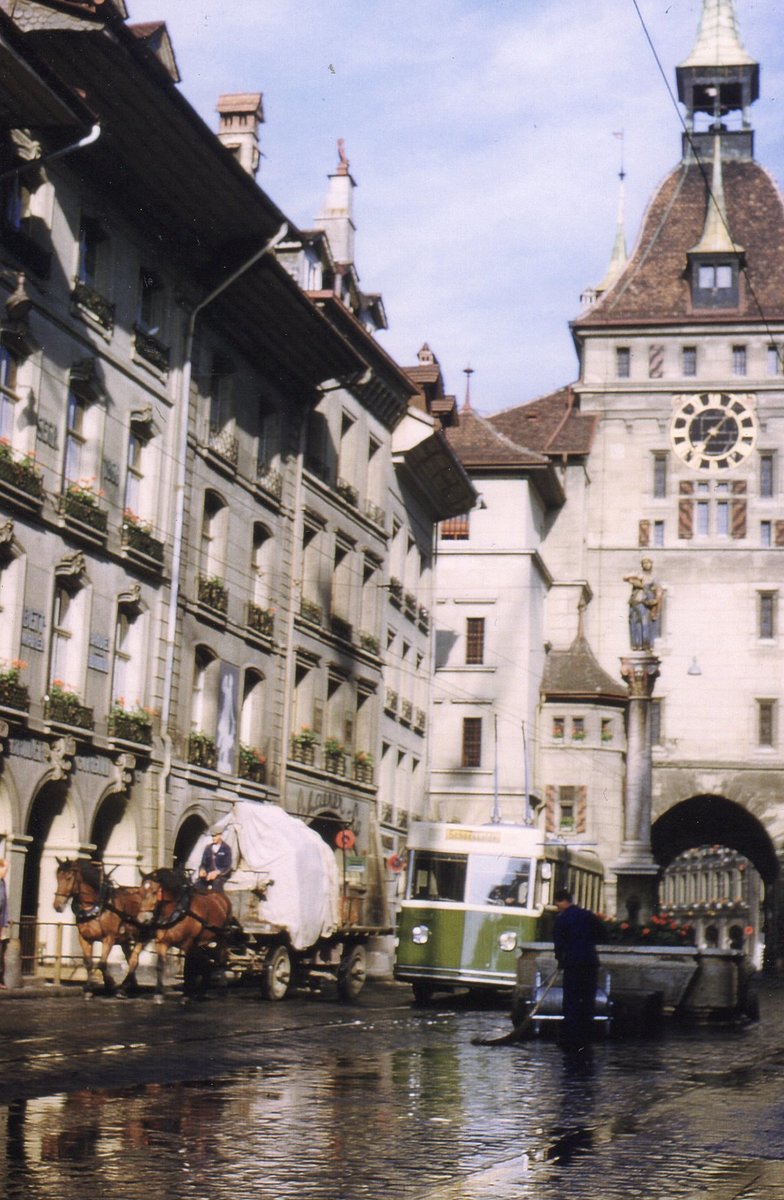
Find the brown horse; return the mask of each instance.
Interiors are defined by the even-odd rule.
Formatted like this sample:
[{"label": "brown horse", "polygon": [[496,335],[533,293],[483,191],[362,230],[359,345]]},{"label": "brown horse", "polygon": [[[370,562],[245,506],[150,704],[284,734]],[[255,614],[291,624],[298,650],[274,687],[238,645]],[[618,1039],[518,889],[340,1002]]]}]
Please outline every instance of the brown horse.
[{"label": "brown horse", "polygon": [[203,997],[209,982],[212,966],[225,962],[226,947],[232,912],[230,900],[220,891],[204,890],[191,884],[182,870],[161,868],[143,877],[141,888],[142,896],[140,918],[153,933],[157,960],[155,1001],[161,1003],[164,997],[164,971],[166,954],[171,947],[179,948],[184,956],[184,1000]]},{"label": "brown horse", "polygon": [[[61,913],[70,899],[76,922],[78,935],[86,973],[84,996],[93,996],[91,977],[95,964],[101,975],[105,994],[110,995],[116,990],[108,968],[108,957],[115,944],[120,944],[128,964],[128,969],[120,990],[134,991],[138,988],[135,975],[138,952],[135,948],[141,937],[141,927],[138,920],[142,902],[142,888],[118,886],[106,875],[102,864],[85,859],[58,860],[57,888],[54,898],[54,909]],[[99,963],[93,964],[93,946],[96,941],[101,941],[102,950]]]}]

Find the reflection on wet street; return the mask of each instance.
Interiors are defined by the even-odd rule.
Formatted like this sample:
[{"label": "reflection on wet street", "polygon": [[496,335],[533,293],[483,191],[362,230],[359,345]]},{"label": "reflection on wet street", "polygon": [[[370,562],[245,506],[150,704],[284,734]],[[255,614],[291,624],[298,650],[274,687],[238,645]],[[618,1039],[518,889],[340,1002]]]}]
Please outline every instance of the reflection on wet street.
[{"label": "reflection on wet street", "polygon": [[[140,1197],[324,1198],[342,1200],[387,1196],[426,1200],[544,1200],[589,1197],[687,1198],[702,1195],[777,1197],[784,1195],[778,1161],[784,1156],[784,1108],[781,993],[775,990],[763,1002],[763,1023],[743,1030],[671,1031],[655,1042],[598,1042],[589,1064],[565,1062],[558,1048],[546,1040],[493,1049],[471,1045],[472,1036],[502,1029],[505,1014],[444,1005],[423,1011],[398,1004],[337,1015],[337,1006],[308,1006],[303,1020],[295,1006],[262,1006],[266,1027],[251,1028],[249,1007],[231,999],[211,1009],[213,1020],[166,1012],[172,1040],[134,1067],[144,1043],[136,1026],[154,1018],[142,1003],[100,1011],[100,1022],[134,1027],[112,1072],[116,1085],[63,1086],[59,1093],[15,1099],[1,1111],[0,1139],[9,1200],[81,1200],[88,1195],[134,1200]],[[53,1049],[42,1033],[16,1042],[32,1070],[38,1044]],[[64,1005],[79,1018],[82,1011],[69,1001]]]}]

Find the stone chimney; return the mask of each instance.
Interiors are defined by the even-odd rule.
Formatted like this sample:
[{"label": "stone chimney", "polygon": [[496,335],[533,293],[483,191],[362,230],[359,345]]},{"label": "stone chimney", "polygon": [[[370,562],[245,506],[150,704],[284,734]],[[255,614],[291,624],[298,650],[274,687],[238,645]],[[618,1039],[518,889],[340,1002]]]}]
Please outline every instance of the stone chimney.
[{"label": "stone chimney", "polygon": [[314,221],[314,227],[327,233],[333,257],[339,266],[354,265],[354,245],[355,227],[353,217],[353,194],[356,184],[350,173],[343,140],[338,138],[338,165],[328,178],[329,182],[328,192],[321,210]]},{"label": "stone chimney", "polygon": [[255,177],[260,163],[259,134],[259,127],[264,121],[261,93],[244,93],[240,94],[224,94],[219,97],[216,108],[220,118],[218,138],[234,155],[244,170]]}]

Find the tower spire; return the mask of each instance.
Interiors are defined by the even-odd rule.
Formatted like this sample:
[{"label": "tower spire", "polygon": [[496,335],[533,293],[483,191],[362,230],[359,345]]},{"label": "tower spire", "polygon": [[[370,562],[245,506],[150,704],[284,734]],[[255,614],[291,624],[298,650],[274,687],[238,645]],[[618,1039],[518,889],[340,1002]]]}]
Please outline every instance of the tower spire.
[{"label": "tower spire", "polygon": [[604,293],[613,285],[620,276],[628,260],[628,256],[625,229],[625,182],[626,174],[624,169],[623,150],[623,131],[613,135],[621,139],[621,161],[619,173],[619,186],[618,205],[615,236],[609,265],[604,277],[595,289],[598,296]]},{"label": "tower spire", "polygon": [[743,248],[734,243],[729,228],[724,192],[721,150],[721,133],[715,130],[711,189],[708,198],[705,223],[701,240],[691,249],[690,254],[741,254]]},{"label": "tower spire", "polygon": [[681,63],[681,67],[735,67],[743,65],[757,65],[744,48],[740,36],[733,0],[704,0],[696,42],[689,56]]},{"label": "tower spire", "polygon": [[475,370],[469,365],[463,370],[466,377],[465,395],[463,408],[467,411],[471,410],[470,386],[471,376]]}]

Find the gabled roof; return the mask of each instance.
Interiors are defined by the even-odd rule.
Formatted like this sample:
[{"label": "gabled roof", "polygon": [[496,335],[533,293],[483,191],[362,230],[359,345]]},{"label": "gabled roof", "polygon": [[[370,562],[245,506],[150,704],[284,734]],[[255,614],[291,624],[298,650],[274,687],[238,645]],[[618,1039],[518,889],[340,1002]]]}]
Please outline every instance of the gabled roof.
[{"label": "gabled roof", "polygon": [[613,678],[600,666],[584,636],[579,633],[568,650],[552,650],[548,655],[540,688],[543,699],[554,699],[619,703],[628,699],[628,690]]},{"label": "gabled roof", "polygon": [[598,419],[596,415],[582,415],[571,384],[531,402],[494,414],[488,419],[495,429],[517,444],[544,455],[562,457],[587,455],[591,449]]},{"label": "gabled roof", "polygon": [[[679,323],[685,320],[712,323],[726,320],[728,313],[723,309],[693,310],[686,269],[688,252],[700,241],[705,227],[711,169],[708,162],[701,167],[694,163],[681,164],[667,176],[654,195],[643,220],[640,236],[626,267],[614,285],[598,299],[595,304],[572,323],[573,329],[616,323]],[[721,164],[728,225],[736,245],[743,246],[749,280],[763,314],[769,319],[784,319],[784,207],[777,185],[764,169],[753,161],[729,160]],[[747,287],[741,289],[740,309],[729,314],[734,318],[763,319]]]},{"label": "gabled roof", "polygon": [[547,464],[549,460],[543,455],[517,444],[493,426],[490,421],[473,410],[464,406],[460,411],[458,423],[447,432],[447,439],[469,471],[478,468],[518,468],[522,466]]}]

